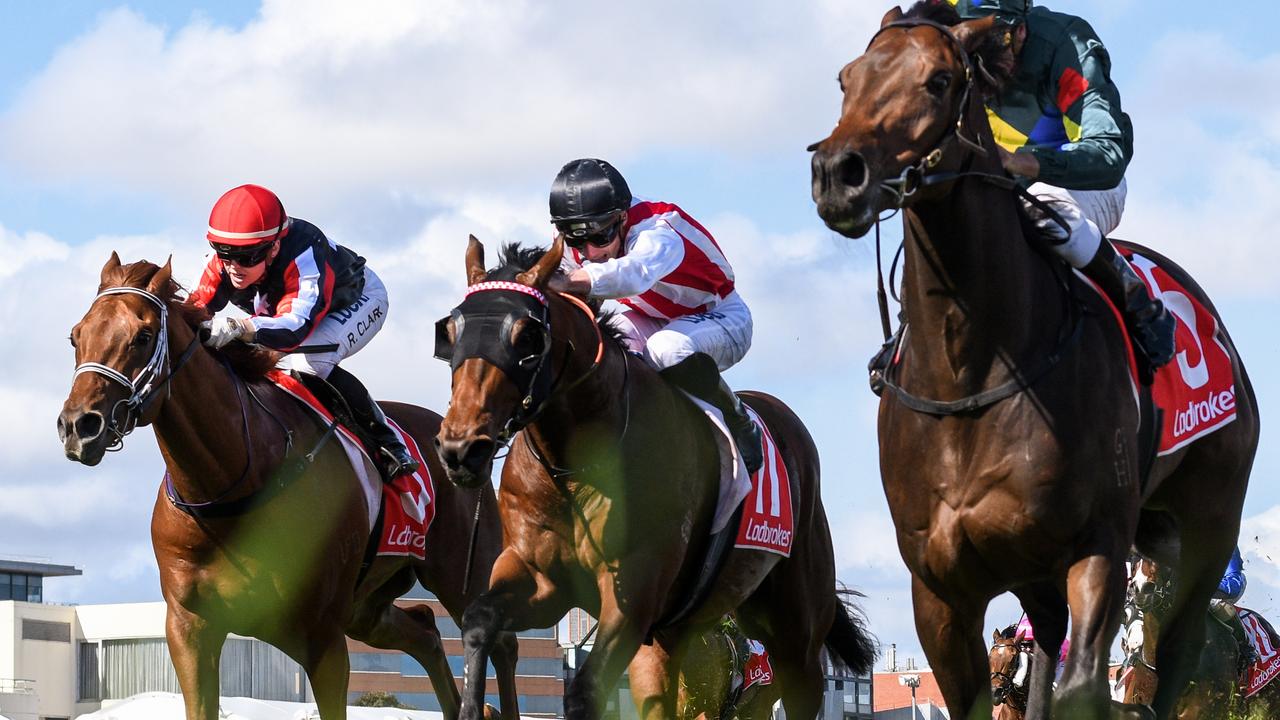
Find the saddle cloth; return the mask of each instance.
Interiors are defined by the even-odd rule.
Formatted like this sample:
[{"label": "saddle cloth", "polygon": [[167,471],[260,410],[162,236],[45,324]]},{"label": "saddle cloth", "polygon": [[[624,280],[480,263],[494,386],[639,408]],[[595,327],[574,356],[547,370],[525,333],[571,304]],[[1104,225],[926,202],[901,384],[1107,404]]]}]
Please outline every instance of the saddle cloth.
[{"label": "saddle cloth", "polygon": [[743,691],[757,685],[764,686],[772,684],[774,677],[773,672],[766,649],[760,642],[748,638],[747,642],[749,653],[743,668]]},{"label": "saddle cloth", "polygon": [[1237,606],[1238,618],[1244,628],[1246,636],[1254,652],[1254,659],[1242,680],[1242,692],[1246,698],[1259,692],[1280,673],[1280,649],[1277,648],[1275,631],[1259,613]]},{"label": "saddle cloth", "polygon": [[[425,460],[414,438],[388,417],[388,423],[405,444],[411,454],[420,464],[419,470],[412,474],[403,474],[384,484],[367,450],[355,434],[340,424],[335,434],[347,456],[365,497],[371,531],[382,529],[377,540],[377,555],[408,556],[425,559],[425,538],[436,513],[435,488]],[[316,414],[326,423],[333,422],[333,415],[298,379],[279,369],[267,373],[268,379]]]},{"label": "saddle cloth", "polygon": [[[1126,247],[1118,246],[1117,250],[1126,258],[1147,286],[1152,296],[1160,299],[1176,320],[1174,360],[1156,371],[1151,390],[1153,402],[1164,411],[1157,452],[1158,456],[1170,454],[1232,422],[1236,417],[1234,377],[1231,358],[1216,317],[1186,288],[1153,261]],[[1078,275],[1104,298],[1127,337],[1128,333],[1120,313],[1104,292],[1077,271]],[[1129,338],[1129,360],[1135,400],[1138,396],[1137,368]]]},{"label": "saddle cloth", "polygon": [[794,523],[789,475],[782,457],[768,429],[757,413],[744,403],[748,416],[761,428],[765,463],[753,476],[747,476],[740,454],[719,409],[687,393],[687,397],[705,414],[713,427],[720,455],[721,479],[716,509],[711,530],[713,534],[726,527],[740,504],[743,512],[734,544],[736,548],[762,550],[789,557],[794,537]]}]

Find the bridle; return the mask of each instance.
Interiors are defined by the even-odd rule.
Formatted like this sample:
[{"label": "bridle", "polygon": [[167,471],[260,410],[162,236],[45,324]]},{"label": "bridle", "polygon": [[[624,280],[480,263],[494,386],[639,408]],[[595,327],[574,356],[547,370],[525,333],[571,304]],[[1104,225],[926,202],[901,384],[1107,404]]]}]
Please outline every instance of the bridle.
[{"label": "bridle", "polygon": [[[73,380],[84,373],[95,373],[124,386],[130,391],[130,395],[116,402],[109,413],[106,430],[113,436],[106,450],[115,451],[122,449],[125,436],[132,432],[151,403],[162,389],[171,394],[170,381],[193,354],[199,343],[199,334],[195,336],[179,358],[171,366],[167,317],[168,311],[167,303],[157,295],[139,288],[124,286],[117,286],[100,291],[91,305],[106,296],[130,294],[143,297],[159,309],[160,330],[156,337],[152,353],[146,364],[132,378],[105,364],[91,361],[79,364],[74,371]],[[123,417],[119,416],[123,408]]]},{"label": "bridle", "polygon": [[[516,410],[503,426],[497,438],[500,445],[507,446],[517,433],[536,420],[556,396],[571,391],[592,376],[600,366],[604,352],[604,340],[593,311],[579,298],[564,292],[558,294],[586,314],[595,332],[597,347],[592,363],[581,375],[565,385],[561,385],[575,350],[572,340],[566,340],[568,347],[559,371],[552,376],[549,366],[553,336],[547,297],[538,289],[510,281],[486,281],[467,287],[463,304],[455,308],[449,317],[438,320],[435,357],[449,361],[454,370],[467,358],[480,357],[494,365],[511,379],[522,396]],[[509,333],[515,322],[522,319],[535,323],[544,338],[538,353],[518,358],[504,347],[493,349],[487,335],[473,340],[465,335],[468,324],[468,309],[463,308],[471,297],[495,292],[490,297],[479,297],[470,312],[480,311],[488,316],[488,326],[498,328],[499,343],[508,343]],[[455,342],[448,341],[447,324],[452,319],[455,323]],[[496,313],[489,306],[500,301],[508,309]]]},{"label": "bridle", "polygon": [[994,683],[992,691],[994,705],[1007,704],[1015,710],[1019,712],[1025,713],[1028,699],[1028,690],[1025,685],[1027,667],[1029,663],[1029,650],[1014,642],[997,646],[1012,649],[1015,666],[1013,671],[992,671],[990,676]]}]

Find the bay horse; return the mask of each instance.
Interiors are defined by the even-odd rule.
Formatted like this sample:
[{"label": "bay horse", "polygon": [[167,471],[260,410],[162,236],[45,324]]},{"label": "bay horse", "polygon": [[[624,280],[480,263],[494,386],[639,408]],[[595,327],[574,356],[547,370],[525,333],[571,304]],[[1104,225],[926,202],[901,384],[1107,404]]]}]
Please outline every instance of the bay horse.
[{"label": "bay horse", "polygon": [[995,708],[994,720],[1022,720],[1026,717],[1028,706],[1028,691],[1033,652],[1032,643],[1016,631],[1016,623],[1003,630],[993,630],[992,645],[988,654],[992,695]]},{"label": "bay horse", "polygon": [[[436,442],[450,479],[465,488],[489,484],[495,453],[510,439],[498,494],[505,541],[486,591],[465,612],[462,625],[468,681],[478,682],[498,632],[553,625],[572,607],[582,607],[599,620],[596,646],[565,692],[565,716],[570,720],[599,717],[607,696],[629,664],[631,692],[642,717],[652,720],[675,717],[676,672],[689,642],[732,611],[746,633],[769,647],[788,718],[815,718],[824,689],[821,656],[824,644],[833,661],[864,671],[874,656],[872,641],[837,596],[832,542],[820,494],[818,453],[804,425],[781,401],[762,393],[743,393],[743,399],[766,421],[791,477],[795,510],[794,540],[790,558],[755,550],[729,549],[714,585],[694,611],[680,613],[704,566],[719,484],[720,462],[711,424],[697,407],[637,357],[625,352],[613,328],[578,297],[546,290],[565,250],[559,237],[548,251],[508,246],[498,269],[486,271],[483,245],[472,236],[466,252],[467,300],[437,325],[437,355],[452,361],[452,399]],[[477,718],[481,692],[470,685],[464,688],[462,718]]]},{"label": "bay horse", "polygon": [[[995,58],[984,56],[1004,35],[993,16],[961,23],[948,3],[917,3],[908,15],[891,8],[864,53],[839,71],[843,111],[834,132],[812,147],[812,195],[823,222],[845,237],[862,238],[888,210],[902,210],[905,240],[902,299],[906,326],[890,381],[880,402],[878,425],[881,474],[902,557],[910,572],[916,628],[953,718],[988,718],[991,710],[981,623],[989,599],[1008,590],[1017,595],[1037,631],[1035,663],[1047,669],[1071,625],[1071,647],[1064,675],[1052,698],[1054,717],[1099,718],[1108,713],[1107,661],[1124,598],[1124,562],[1131,545],[1176,565],[1181,583],[1162,631],[1159,666],[1165,678],[1152,705],[1157,718],[1170,716],[1204,639],[1204,609],[1234,546],[1259,430],[1256,397],[1226,330],[1217,336],[1231,357],[1237,412],[1235,422],[1154,461],[1144,478],[1140,470],[1147,458],[1138,446],[1139,413],[1129,372],[1127,341],[1108,304],[1026,233],[1015,186],[1003,170],[981,99]],[[1203,291],[1175,264],[1142,248],[1216,315]],[[1121,716],[1145,717],[1151,708],[1116,707]]]},{"label": "bay horse", "polygon": [[[493,490],[462,491],[443,481],[436,485],[436,516],[426,536],[426,560],[379,556],[362,569],[371,535],[365,501],[348,458],[336,439],[322,443],[327,427],[297,401],[261,377],[280,356],[233,344],[225,354],[207,350],[199,340],[197,324],[210,315],[205,309],[182,302],[168,262],[163,268],[144,261],[123,266],[114,252],[101,271],[98,294],[70,335],[78,368],[57,423],[67,458],[94,467],[137,425],[151,424],[172,485],[162,484],[155,501],[151,531],[167,613],[166,634],[189,720],[215,720],[219,715],[219,657],[227,633],[258,638],[284,651],[306,670],[320,715],[327,720],[346,718],[349,662],[344,634],[375,647],[405,651],[425,668],[446,717],[456,718],[460,698],[430,609],[425,604],[402,609],[392,603],[417,581],[435,594],[456,620],[479,591],[501,545]],[[496,644],[494,657],[503,711],[517,718],[514,672],[517,644],[506,634]],[[425,408],[385,402],[386,413],[422,444],[438,431],[441,417]],[[477,503],[486,511],[478,527],[470,579],[462,554],[472,533]],[[425,452],[428,471],[443,480],[443,470],[433,452]],[[243,379],[226,359],[235,356]]]},{"label": "bay horse", "polygon": [[[1280,682],[1273,681],[1251,697],[1243,697],[1242,686],[1240,648],[1233,632],[1206,610],[1204,617],[1206,630],[1204,644],[1191,678],[1180,698],[1173,717],[1179,720],[1228,720],[1233,717],[1250,718],[1272,718],[1280,708]],[[1173,595],[1174,573],[1148,558],[1138,558],[1130,584],[1128,603],[1130,612],[1136,615],[1143,626],[1133,646],[1126,648],[1130,656],[1125,669],[1129,672],[1123,695],[1125,702],[1147,702],[1158,687],[1162,674],[1158,666],[1160,626],[1169,609],[1167,599]]]}]

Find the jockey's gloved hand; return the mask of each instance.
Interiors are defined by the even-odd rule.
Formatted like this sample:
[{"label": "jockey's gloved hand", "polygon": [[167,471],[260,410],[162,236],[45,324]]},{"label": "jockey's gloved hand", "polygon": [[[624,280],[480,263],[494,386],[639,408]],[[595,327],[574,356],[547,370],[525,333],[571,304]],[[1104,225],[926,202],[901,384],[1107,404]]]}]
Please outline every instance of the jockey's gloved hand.
[{"label": "jockey's gloved hand", "polygon": [[206,329],[210,335],[204,340],[205,345],[215,348],[220,349],[229,343],[242,337],[245,333],[244,325],[238,319],[230,317],[224,317],[201,323],[201,328]]}]

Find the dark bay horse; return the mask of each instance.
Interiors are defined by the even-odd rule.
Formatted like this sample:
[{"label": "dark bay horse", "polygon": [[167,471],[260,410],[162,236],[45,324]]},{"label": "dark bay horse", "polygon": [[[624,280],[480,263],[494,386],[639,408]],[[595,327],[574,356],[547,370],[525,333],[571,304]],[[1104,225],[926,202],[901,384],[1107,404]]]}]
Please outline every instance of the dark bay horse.
[{"label": "dark bay horse", "polygon": [[[764,643],[771,653],[788,718],[814,718],[820,708],[823,689],[821,654],[825,645],[833,660],[864,671],[874,656],[871,640],[837,596],[831,538],[821,500],[817,449],[800,420],[778,400],[762,393],[744,393],[743,399],[766,421],[783,456],[794,490],[795,536],[791,557],[731,548],[709,593],[693,612],[674,618],[690,595],[704,562],[719,484],[719,459],[710,423],[688,399],[618,343],[607,323],[576,297],[545,291],[565,252],[558,238],[549,251],[508,248],[500,268],[487,273],[480,242],[472,238],[465,257],[469,299],[438,325],[438,354],[453,361],[452,401],[437,439],[450,479],[465,487],[489,484],[495,452],[514,434],[498,491],[506,545],[494,567],[488,591],[472,604],[462,618],[468,680],[479,681],[497,632],[554,625],[571,607],[582,607],[600,620],[595,649],[565,692],[565,714],[571,720],[599,717],[605,698],[629,663],[631,690],[642,718],[675,717],[676,672],[688,643],[732,610],[745,632]],[[467,688],[463,698],[463,718],[477,718],[481,692]]]},{"label": "dark bay horse", "polygon": [[[1280,711],[1280,682],[1273,681],[1251,697],[1243,697],[1242,689],[1240,648],[1232,631],[1206,611],[1203,615],[1206,629],[1204,643],[1189,682],[1181,696],[1173,716],[1179,720],[1221,720],[1274,718]],[[1147,558],[1139,558],[1131,579],[1126,609],[1141,623],[1141,631],[1130,635],[1132,645],[1125,649],[1131,655],[1121,673],[1126,677],[1123,696],[1126,702],[1148,702],[1158,688],[1163,675],[1158,665],[1161,622],[1170,609],[1168,599],[1174,595],[1174,577],[1171,571]]]},{"label": "dark bay horse", "polygon": [[[365,500],[346,455],[336,440],[323,443],[310,464],[298,463],[301,455],[314,451],[327,428],[295,400],[260,377],[279,357],[272,353],[241,352],[241,378],[224,359],[199,343],[196,326],[209,313],[179,300],[170,267],[141,262],[123,266],[114,252],[102,271],[98,295],[71,333],[78,369],[58,422],[67,458],[93,467],[137,425],[151,424],[177,498],[205,506],[203,512],[240,505],[237,513],[199,518],[180,509],[161,486],[152,515],[152,536],[167,612],[166,634],[190,720],[215,720],[219,715],[219,657],[227,633],[256,637],[283,650],[307,671],[319,712],[327,720],[345,718],[349,670],[345,634],[376,647],[403,650],[425,667],[447,718],[457,717],[459,697],[430,608],[424,605],[401,609],[392,604],[417,581],[436,594],[455,620],[480,590],[501,546],[494,493],[487,487],[467,493],[441,481],[436,488],[437,513],[426,537],[426,561],[379,556],[362,572],[370,530]],[[387,402],[385,411],[422,445],[437,432],[442,418],[427,409]],[[515,638],[506,634],[496,644],[494,659],[504,711],[515,717]],[[479,528],[468,593],[464,555],[477,502],[487,511]],[[444,479],[437,457],[424,453],[431,474]],[[282,469],[296,463],[300,470],[291,476]]]},{"label": "dark bay horse", "polygon": [[[991,706],[981,622],[990,598],[1012,590],[1036,627],[1036,664],[1047,670],[1071,624],[1071,645],[1066,670],[1052,698],[1054,717],[1099,718],[1108,715],[1107,660],[1124,599],[1124,562],[1131,545],[1176,564],[1181,582],[1160,640],[1162,682],[1153,705],[1157,717],[1169,717],[1203,643],[1205,607],[1233,548],[1259,430],[1255,395],[1225,329],[1217,337],[1229,354],[1235,383],[1236,421],[1155,461],[1146,478],[1140,477],[1139,414],[1129,376],[1126,342],[1107,304],[1024,234],[1019,202],[1001,165],[981,98],[994,57],[981,64],[973,55],[998,44],[1003,32],[992,17],[961,23],[947,3],[919,3],[909,15],[892,8],[864,54],[841,69],[842,115],[833,133],[813,147],[812,190],[819,214],[830,228],[852,239],[864,236],[887,210],[902,208],[905,241],[902,305],[907,327],[892,380],[879,405],[881,475],[903,559],[911,572],[916,626],[953,718],[989,718]],[[1196,284],[1178,266],[1144,249],[1206,306],[1213,307]],[[1120,715],[1146,715],[1147,708],[1124,707]]]}]

